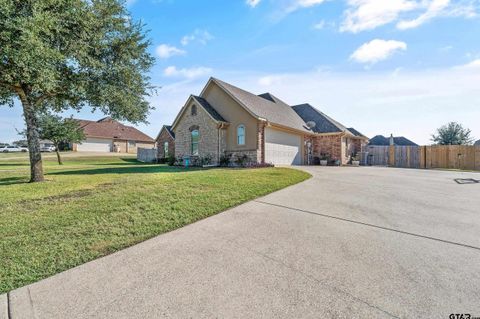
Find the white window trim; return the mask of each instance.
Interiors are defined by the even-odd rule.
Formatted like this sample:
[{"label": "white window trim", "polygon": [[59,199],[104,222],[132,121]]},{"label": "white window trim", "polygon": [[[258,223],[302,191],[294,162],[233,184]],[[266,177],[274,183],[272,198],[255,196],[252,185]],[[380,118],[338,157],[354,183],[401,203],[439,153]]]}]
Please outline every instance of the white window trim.
[{"label": "white window trim", "polygon": [[[244,124],[239,124],[236,129],[236,139],[237,145],[242,146],[246,145],[246,128]],[[239,132],[238,132],[241,127],[243,128],[243,142],[241,145],[239,142],[239,136],[240,138]]]},{"label": "white window trim", "polygon": [[[197,129],[190,131],[190,148],[191,156],[198,156],[199,154],[199,143],[200,133],[198,129]],[[194,145],[193,138],[193,132],[197,131],[197,137],[198,139],[196,143],[197,147],[197,154],[194,154],[193,149],[193,143]]]},{"label": "white window trim", "polygon": [[164,157],[165,157],[169,156],[168,151],[169,146],[169,142],[167,141],[165,141],[163,146],[164,150]]}]

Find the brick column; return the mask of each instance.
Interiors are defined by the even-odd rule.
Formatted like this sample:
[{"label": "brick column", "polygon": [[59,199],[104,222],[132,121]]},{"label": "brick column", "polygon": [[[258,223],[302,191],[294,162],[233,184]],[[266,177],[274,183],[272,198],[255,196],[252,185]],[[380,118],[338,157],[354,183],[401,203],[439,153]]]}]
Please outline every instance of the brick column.
[{"label": "brick column", "polygon": [[257,145],[257,162],[261,163],[265,163],[265,128],[266,124],[262,121],[258,121],[257,128],[257,134],[258,138]]}]

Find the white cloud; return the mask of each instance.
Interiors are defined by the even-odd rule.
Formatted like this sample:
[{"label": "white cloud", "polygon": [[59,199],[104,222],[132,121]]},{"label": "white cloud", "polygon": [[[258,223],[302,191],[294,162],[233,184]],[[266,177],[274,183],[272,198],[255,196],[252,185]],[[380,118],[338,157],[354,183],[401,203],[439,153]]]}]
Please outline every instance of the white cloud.
[{"label": "white cloud", "polygon": [[326,0],[297,0],[296,2],[298,6],[303,7],[309,7],[323,3]]},{"label": "white cloud", "polygon": [[[471,18],[476,16],[480,1],[476,0],[461,0],[453,2],[449,0],[352,0],[348,0],[348,7],[344,13],[344,19],[340,28],[341,32],[350,32],[355,33],[367,30],[371,30],[390,23],[397,22],[396,27],[401,30],[413,28],[417,27],[435,18],[447,16],[454,17],[462,17]],[[411,18],[412,15],[417,15],[417,18]],[[409,16],[407,19],[405,15]]]},{"label": "white cloud", "polygon": [[269,75],[261,77],[258,80],[258,84],[262,86],[271,86],[277,83],[277,84],[281,82],[283,78],[283,76],[279,75]]},{"label": "white cloud", "polygon": [[415,1],[405,0],[354,0],[348,0],[348,8],[345,13],[345,18],[340,29],[342,32],[346,31],[355,33],[366,30],[370,30],[389,23],[397,19],[400,13],[410,11],[416,9],[418,5]]},{"label": "white cloud", "polygon": [[327,23],[323,20],[321,20],[321,21],[317,23],[313,26],[315,28],[313,29],[317,29],[319,30],[324,29],[324,28],[326,24]]},{"label": "white cloud", "polygon": [[436,17],[441,14],[443,10],[447,8],[450,3],[450,0],[432,0],[428,6],[427,11],[416,18],[411,20],[403,20],[397,23],[397,28],[403,30],[417,27],[426,22]]},{"label": "white cloud", "polygon": [[335,22],[328,22],[324,20],[322,20],[317,23],[313,25],[313,28],[317,30],[332,29],[336,28],[335,27]]},{"label": "white cloud", "polygon": [[161,44],[156,48],[156,52],[159,57],[163,59],[165,59],[178,55],[185,55],[186,51],[167,44]]},{"label": "white cloud", "polygon": [[286,7],[286,13],[290,13],[299,9],[304,8],[313,7],[311,6],[319,5],[326,1],[327,0],[293,0],[290,4],[290,5]]},{"label": "white cloud", "polygon": [[246,0],[246,4],[251,7],[253,8],[257,6],[259,4],[261,0]]},{"label": "white cloud", "polygon": [[206,45],[208,41],[214,39],[214,36],[210,34],[207,30],[197,29],[191,34],[187,35],[186,35],[181,39],[181,43],[184,47],[192,42],[197,42],[203,45]]},{"label": "white cloud", "polygon": [[164,76],[169,77],[181,77],[189,79],[192,79],[200,77],[211,74],[213,70],[211,68],[205,67],[201,67],[185,68],[179,69],[178,70],[176,66],[170,66],[166,68],[165,68],[163,74],[164,72]]},{"label": "white cloud", "polygon": [[456,68],[467,69],[479,69],[480,71],[480,59],[476,59],[464,65],[458,67]]},{"label": "white cloud", "polygon": [[375,39],[371,41],[364,44],[357,49],[350,57],[353,60],[360,63],[370,63],[372,64],[386,59],[398,51],[407,49],[407,45],[405,42],[390,40]]}]

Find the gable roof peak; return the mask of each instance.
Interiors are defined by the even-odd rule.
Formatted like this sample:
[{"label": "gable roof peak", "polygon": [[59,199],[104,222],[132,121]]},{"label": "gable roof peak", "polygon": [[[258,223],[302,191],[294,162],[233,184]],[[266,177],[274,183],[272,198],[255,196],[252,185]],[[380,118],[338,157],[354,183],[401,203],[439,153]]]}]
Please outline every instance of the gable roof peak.
[{"label": "gable roof peak", "polygon": [[268,100],[274,103],[276,103],[274,96],[271,93],[267,92],[266,93],[260,94],[258,96]]},{"label": "gable roof peak", "polygon": [[[297,113],[286,103],[276,97],[272,94],[268,93],[268,95],[259,96],[221,80],[212,77],[212,81],[237,102],[241,106],[254,117],[258,119],[268,121],[268,122],[300,131],[305,132],[312,132],[306,127],[305,123]],[[201,95],[204,96],[205,88]]]},{"label": "gable roof peak", "polygon": [[[315,122],[315,127],[312,128],[313,131],[317,133],[334,133],[349,132],[345,126],[334,120],[324,113],[319,110],[308,103],[301,104],[292,106],[292,109],[306,122]],[[350,132],[352,135],[354,134]]]}]

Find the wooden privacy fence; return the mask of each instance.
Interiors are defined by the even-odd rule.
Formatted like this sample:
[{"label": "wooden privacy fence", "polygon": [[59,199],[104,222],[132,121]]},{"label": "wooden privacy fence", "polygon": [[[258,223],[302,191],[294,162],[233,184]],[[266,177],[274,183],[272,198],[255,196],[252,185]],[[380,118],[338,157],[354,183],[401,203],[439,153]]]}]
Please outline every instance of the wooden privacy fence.
[{"label": "wooden privacy fence", "polygon": [[480,170],[480,146],[441,145],[436,145],[432,146],[367,146],[366,150],[363,154],[362,163],[369,165],[377,165],[407,168],[424,168],[428,169],[433,168],[456,169],[469,170]]},{"label": "wooden privacy fence", "polygon": [[137,151],[137,160],[141,162],[152,163],[152,162],[156,162],[157,158],[157,149],[152,149],[138,148]]}]

